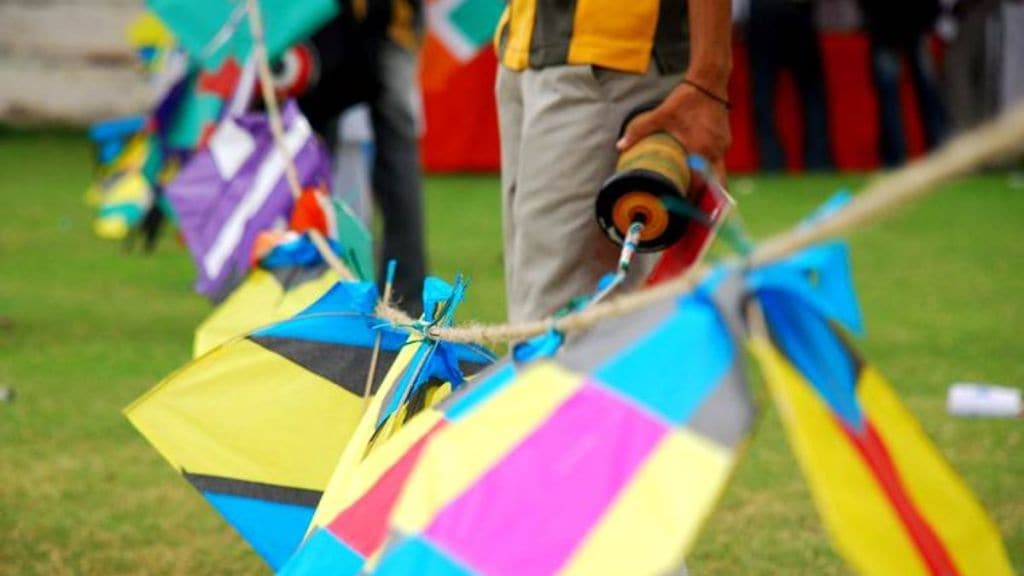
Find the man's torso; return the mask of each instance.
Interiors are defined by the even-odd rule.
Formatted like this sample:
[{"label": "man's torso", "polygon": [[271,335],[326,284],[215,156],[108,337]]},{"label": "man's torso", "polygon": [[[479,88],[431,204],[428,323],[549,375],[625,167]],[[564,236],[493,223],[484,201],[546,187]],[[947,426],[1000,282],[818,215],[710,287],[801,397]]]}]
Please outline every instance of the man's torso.
[{"label": "man's torso", "polygon": [[588,64],[625,72],[645,73],[653,60],[662,73],[680,73],[687,64],[688,45],[687,6],[684,0],[510,0],[501,20],[496,37],[497,50],[502,64],[513,70],[571,64]]}]

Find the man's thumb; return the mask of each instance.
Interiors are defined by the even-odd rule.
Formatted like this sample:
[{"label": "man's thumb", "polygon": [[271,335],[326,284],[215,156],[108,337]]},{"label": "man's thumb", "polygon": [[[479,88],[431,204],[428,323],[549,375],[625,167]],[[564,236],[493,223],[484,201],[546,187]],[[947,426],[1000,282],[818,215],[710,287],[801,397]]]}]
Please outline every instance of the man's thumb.
[{"label": "man's thumb", "polygon": [[633,118],[627,126],[623,135],[616,143],[616,147],[620,152],[624,151],[641,139],[647,136],[655,131],[655,116],[652,110],[640,114]]}]

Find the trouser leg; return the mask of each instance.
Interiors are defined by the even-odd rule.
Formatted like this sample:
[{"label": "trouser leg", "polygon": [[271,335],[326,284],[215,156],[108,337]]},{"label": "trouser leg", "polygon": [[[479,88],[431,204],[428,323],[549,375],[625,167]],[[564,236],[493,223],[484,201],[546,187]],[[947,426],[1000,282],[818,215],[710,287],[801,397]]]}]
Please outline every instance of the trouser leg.
[{"label": "trouser leg", "polygon": [[421,311],[421,292],[426,270],[422,198],[422,177],[419,157],[417,108],[415,104],[415,54],[388,40],[384,40],[377,53],[381,90],[370,106],[376,147],[372,178],[373,192],[383,220],[383,237],[380,252],[379,278],[383,281],[386,262],[392,258],[398,261],[394,293],[402,308],[415,315]]},{"label": "trouser leg", "polygon": [[792,52],[790,60],[795,80],[800,92],[803,107],[804,133],[804,167],[809,170],[831,170],[833,167],[829,144],[825,86],[820,47],[814,21],[813,3],[803,3],[792,6],[793,20],[790,30],[792,37],[790,45]]},{"label": "trouser leg", "polygon": [[871,50],[872,73],[878,99],[880,146],[881,159],[884,165],[891,167],[901,164],[905,160],[906,150],[899,90],[901,67],[899,51],[891,47],[873,43]]},{"label": "trouser leg", "polygon": [[370,157],[366,150],[372,132],[369,116],[369,109],[363,104],[344,111],[339,119],[337,130],[333,130],[338,145],[332,152],[335,163],[333,177],[333,195],[344,202],[367,228],[372,227],[373,215],[373,203],[371,197],[371,170],[366,158]]},{"label": "trouser leg", "polygon": [[934,62],[928,45],[927,38],[923,36],[908,49],[907,54],[910,64],[911,77],[914,85],[927,148],[932,148],[942,142],[946,134],[946,115],[938,85]]},{"label": "trouser leg", "polygon": [[519,155],[522,127],[522,107],[521,74],[499,65],[495,89],[498,106],[498,114],[501,149],[501,188],[504,266],[506,289],[506,302],[511,303],[514,297],[510,289],[515,283],[514,249],[515,221],[513,214],[519,163]]},{"label": "trouser leg", "polygon": [[1024,101],[1024,64],[1024,34],[1024,6],[1019,3],[1009,2],[1003,2],[1001,9],[1003,36],[1002,57],[999,106],[1001,110],[1008,109]]},{"label": "trouser leg", "polygon": [[776,88],[781,68],[778,30],[779,26],[778,12],[781,6],[775,2],[752,2],[749,29],[749,47],[752,70],[755,126],[760,169],[770,171],[785,169],[785,156],[779,141],[775,124]]},{"label": "trouser leg", "polygon": [[953,133],[959,133],[970,129],[987,116],[985,90],[978,88],[985,86],[985,78],[988,74],[986,52],[986,22],[988,14],[981,10],[972,9],[961,19],[957,35],[945,50],[943,65],[943,82],[948,111],[949,130]]},{"label": "trouser leg", "polygon": [[[654,73],[643,75],[618,73],[586,66],[560,66],[520,72],[519,85],[522,106],[518,134],[519,139],[516,157],[503,155],[503,159],[515,163],[513,180],[502,177],[511,193],[506,198],[506,267],[508,271],[509,316],[512,321],[536,320],[551,314],[576,297],[592,293],[599,278],[615,269],[619,248],[606,239],[594,220],[594,204],[601,185],[613,173],[617,155],[614,145],[624,118],[638,106],[663,99],[679,80]],[[634,268],[633,283],[650,269],[650,258],[641,258]],[[513,144],[507,140],[503,118],[503,146]]]}]

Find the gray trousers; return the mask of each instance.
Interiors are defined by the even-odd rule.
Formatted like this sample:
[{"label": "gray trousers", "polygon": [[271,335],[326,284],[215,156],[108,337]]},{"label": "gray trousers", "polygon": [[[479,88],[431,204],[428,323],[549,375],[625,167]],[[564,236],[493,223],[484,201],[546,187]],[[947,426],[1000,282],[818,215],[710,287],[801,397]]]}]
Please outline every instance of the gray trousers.
[{"label": "gray trousers", "polygon": [[1016,104],[1024,101],[1024,6],[1019,2],[1003,2],[1002,8],[1003,28],[1003,46],[1000,100],[1000,105],[1003,110],[1009,109]]},{"label": "gray trousers", "polygon": [[999,1],[986,0],[981,2],[965,3],[959,22],[959,33],[948,45],[944,58],[943,75],[946,101],[951,133],[958,134],[976,126],[993,115],[997,101],[998,59],[993,53],[992,39],[996,21],[992,18],[999,8]]},{"label": "gray trousers", "polygon": [[426,271],[422,194],[422,178],[418,142],[420,124],[416,72],[416,54],[389,40],[382,40],[377,50],[380,92],[369,104],[375,144],[374,164],[371,177],[373,193],[383,221],[383,237],[379,252],[380,263],[378,277],[383,282],[387,260],[394,259],[398,261],[395,284],[395,297],[401,308],[415,316],[421,312],[421,292]]},{"label": "gray trousers", "polygon": [[[515,72],[500,66],[496,86],[500,125],[504,251],[509,320],[514,322],[541,319],[560,309],[575,297],[592,293],[600,277],[615,270],[620,249],[602,234],[594,217],[594,205],[601,184],[613,173],[618,154],[615,147],[623,121],[634,108],[662,101],[678,83],[681,76],[662,76],[653,69],[645,75],[622,73],[587,65],[565,65]],[[632,283],[645,276],[654,262],[650,256],[636,260],[631,271]]]}]

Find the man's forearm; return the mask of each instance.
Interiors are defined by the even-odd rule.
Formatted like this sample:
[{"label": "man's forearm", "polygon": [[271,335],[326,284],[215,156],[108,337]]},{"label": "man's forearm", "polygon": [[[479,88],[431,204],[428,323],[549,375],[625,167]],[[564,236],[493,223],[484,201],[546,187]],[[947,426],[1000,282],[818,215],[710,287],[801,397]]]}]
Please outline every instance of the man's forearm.
[{"label": "man's forearm", "polygon": [[669,133],[684,146],[688,153],[700,155],[706,159],[720,178],[725,178],[725,155],[732,139],[729,122],[727,89],[732,66],[731,37],[732,28],[730,0],[687,0],[690,32],[690,63],[683,80],[656,109],[637,115],[629,124],[624,134],[616,144],[620,151],[627,149],[646,136],[661,131]]},{"label": "man's forearm", "polygon": [[732,25],[730,0],[688,0],[688,9],[690,36],[690,63],[685,77],[722,96],[727,93],[728,82],[732,67],[731,39]]}]

